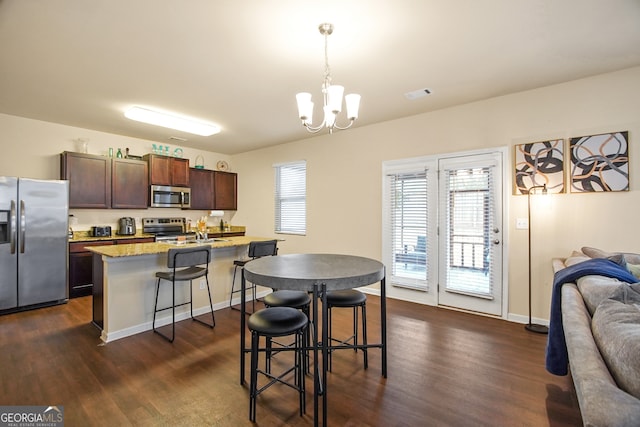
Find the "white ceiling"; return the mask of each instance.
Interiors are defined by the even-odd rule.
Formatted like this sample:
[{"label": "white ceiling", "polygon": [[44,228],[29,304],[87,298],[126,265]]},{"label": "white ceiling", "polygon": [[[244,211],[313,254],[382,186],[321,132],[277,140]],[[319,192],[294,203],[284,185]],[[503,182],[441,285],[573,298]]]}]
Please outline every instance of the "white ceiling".
[{"label": "white ceiling", "polygon": [[[310,137],[298,120],[294,94],[302,90],[313,93],[318,121],[324,60],[324,41],[317,28],[321,22],[332,22],[336,28],[329,40],[329,59],[334,83],[345,85],[345,91],[362,94],[360,117],[354,126],[361,126],[640,65],[640,0],[184,0],[0,0],[0,112],[14,115],[222,153],[231,154]],[[154,107],[214,122],[223,128],[219,135],[200,137],[124,119],[123,110],[130,105]],[[412,101],[405,98],[405,92],[430,87],[433,95]],[[168,140],[171,135],[188,139],[183,144]]]}]

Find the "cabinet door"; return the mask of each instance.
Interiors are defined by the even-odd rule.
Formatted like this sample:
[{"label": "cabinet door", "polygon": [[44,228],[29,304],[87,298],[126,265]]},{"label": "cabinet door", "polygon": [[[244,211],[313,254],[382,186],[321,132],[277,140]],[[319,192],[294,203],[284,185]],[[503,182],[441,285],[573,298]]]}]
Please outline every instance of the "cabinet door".
[{"label": "cabinet door", "polygon": [[170,162],[171,170],[171,181],[173,186],[180,186],[189,187],[190,183],[189,179],[190,175],[189,168],[189,160],[180,158],[171,158]]},{"label": "cabinet door", "polygon": [[137,160],[123,159],[113,159],[112,170],[112,200],[111,207],[116,208],[132,209],[133,208],[146,209],[148,205],[149,184],[148,183],[148,166],[147,162]]},{"label": "cabinet door", "polygon": [[69,180],[69,208],[109,208],[111,203],[111,158],[80,153],[65,152],[61,154],[61,179]]},{"label": "cabinet door", "polygon": [[191,209],[202,210],[209,210],[214,209],[214,172],[210,170],[190,168],[190,177],[189,177],[191,192]]},{"label": "cabinet door", "polygon": [[144,155],[148,162],[149,174],[149,181],[150,185],[161,185],[168,186],[172,185],[171,180],[170,157],[155,155]]},{"label": "cabinet door", "polygon": [[228,172],[214,171],[214,209],[225,210],[237,210],[237,174]]},{"label": "cabinet door", "polygon": [[189,159],[177,158],[159,155],[148,154],[143,157],[148,161],[149,173],[149,181],[150,185],[178,186],[189,187]]},{"label": "cabinet door", "polygon": [[112,245],[114,241],[96,241],[94,242],[74,242],[69,244],[69,298],[73,298],[90,295],[92,294],[93,271],[92,262],[92,253],[83,249],[87,246],[97,246]]}]

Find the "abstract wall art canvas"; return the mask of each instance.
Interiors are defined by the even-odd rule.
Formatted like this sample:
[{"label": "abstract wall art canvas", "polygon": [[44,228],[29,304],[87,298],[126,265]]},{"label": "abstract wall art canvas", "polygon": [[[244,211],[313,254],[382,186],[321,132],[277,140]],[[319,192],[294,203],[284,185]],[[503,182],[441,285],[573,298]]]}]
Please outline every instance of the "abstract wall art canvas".
[{"label": "abstract wall art canvas", "polygon": [[546,141],[521,144],[515,146],[515,167],[514,194],[527,194],[530,188],[546,184],[548,193],[561,193],[565,191],[564,156],[564,139],[557,139]]},{"label": "abstract wall art canvas", "polygon": [[628,131],[617,132],[571,138],[569,147],[570,153],[570,188],[572,193],[625,191],[629,191],[629,160]]}]

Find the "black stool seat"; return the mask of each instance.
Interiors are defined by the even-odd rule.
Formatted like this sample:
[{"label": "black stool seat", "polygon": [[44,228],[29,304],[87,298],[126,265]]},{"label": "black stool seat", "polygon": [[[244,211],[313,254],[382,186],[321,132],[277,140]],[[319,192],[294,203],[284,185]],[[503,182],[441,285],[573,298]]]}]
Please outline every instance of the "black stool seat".
[{"label": "black stool seat", "polygon": [[248,326],[251,331],[257,332],[261,335],[276,336],[281,336],[290,335],[305,327],[308,321],[307,316],[295,308],[289,307],[272,307],[260,310],[250,316],[248,322]]},{"label": "black stool seat", "polygon": [[361,305],[366,303],[366,296],[364,293],[354,290],[341,290],[337,291],[331,291],[327,293],[327,303],[329,306],[340,307],[351,307]]},{"label": "black stool seat", "polygon": [[[362,315],[362,343],[365,347],[360,348],[364,356],[364,369],[368,368],[367,340],[366,317],[366,294],[354,289],[327,292],[326,298],[327,302],[329,329],[328,335],[330,343],[338,343],[338,347],[333,349],[329,354],[329,372],[332,368],[332,354],[334,350],[341,349],[351,348],[356,352],[358,349],[359,334],[358,331],[358,313],[357,309],[360,308]],[[345,339],[337,339],[333,336],[332,329],[332,308],[352,308],[353,312],[353,334],[349,337]]]},{"label": "black stool seat", "polygon": [[156,272],[156,277],[170,281],[174,280],[178,281],[182,281],[191,280],[201,277],[206,273],[206,269],[201,267],[189,267],[189,268],[182,270],[177,271],[174,273],[171,271]]},{"label": "black stool seat", "polygon": [[266,295],[263,299],[264,304],[269,307],[290,307],[299,309],[309,305],[311,301],[311,299],[307,292],[291,290],[279,290]]},{"label": "black stool seat", "polygon": [[[249,419],[255,423],[256,411],[256,402],[258,395],[274,384],[279,383],[287,386],[297,391],[299,396],[300,416],[305,413],[305,389],[303,369],[304,361],[304,342],[303,338],[308,322],[307,316],[298,309],[290,307],[268,307],[252,314],[248,320],[248,327],[252,334],[251,347],[251,367]],[[265,337],[268,341],[274,337],[289,336],[294,334],[295,340],[293,346],[285,350],[294,352],[294,364],[279,375],[272,374],[270,364],[263,370],[259,369],[258,364],[259,343],[260,337]],[[258,389],[258,373],[264,376],[270,381]],[[286,381],[285,376],[292,372],[294,377],[293,382]],[[269,347],[265,351],[270,352]],[[267,361],[269,356],[267,352]]]}]

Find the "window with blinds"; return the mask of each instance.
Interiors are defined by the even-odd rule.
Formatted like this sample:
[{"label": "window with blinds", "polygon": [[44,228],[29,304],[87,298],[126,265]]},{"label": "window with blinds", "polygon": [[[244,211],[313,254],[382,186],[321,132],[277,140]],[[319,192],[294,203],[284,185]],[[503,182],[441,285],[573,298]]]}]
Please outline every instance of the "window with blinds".
[{"label": "window with blinds", "polygon": [[427,172],[423,171],[414,173],[400,173],[387,176],[390,213],[391,250],[392,254],[391,281],[395,286],[399,286],[428,291],[428,259],[430,252],[431,240],[428,236],[428,187]]},{"label": "window with blinds", "polygon": [[493,246],[490,241],[492,224],[494,223],[493,182],[492,167],[445,170],[444,193],[440,197],[442,203],[441,210],[445,216],[446,259],[445,289],[450,292],[461,293],[483,298],[493,298],[492,287],[493,282],[491,264]]},{"label": "window with blinds", "polygon": [[292,163],[274,165],[275,175],[275,233],[296,234],[304,235],[306,232],[306,160]]}]

